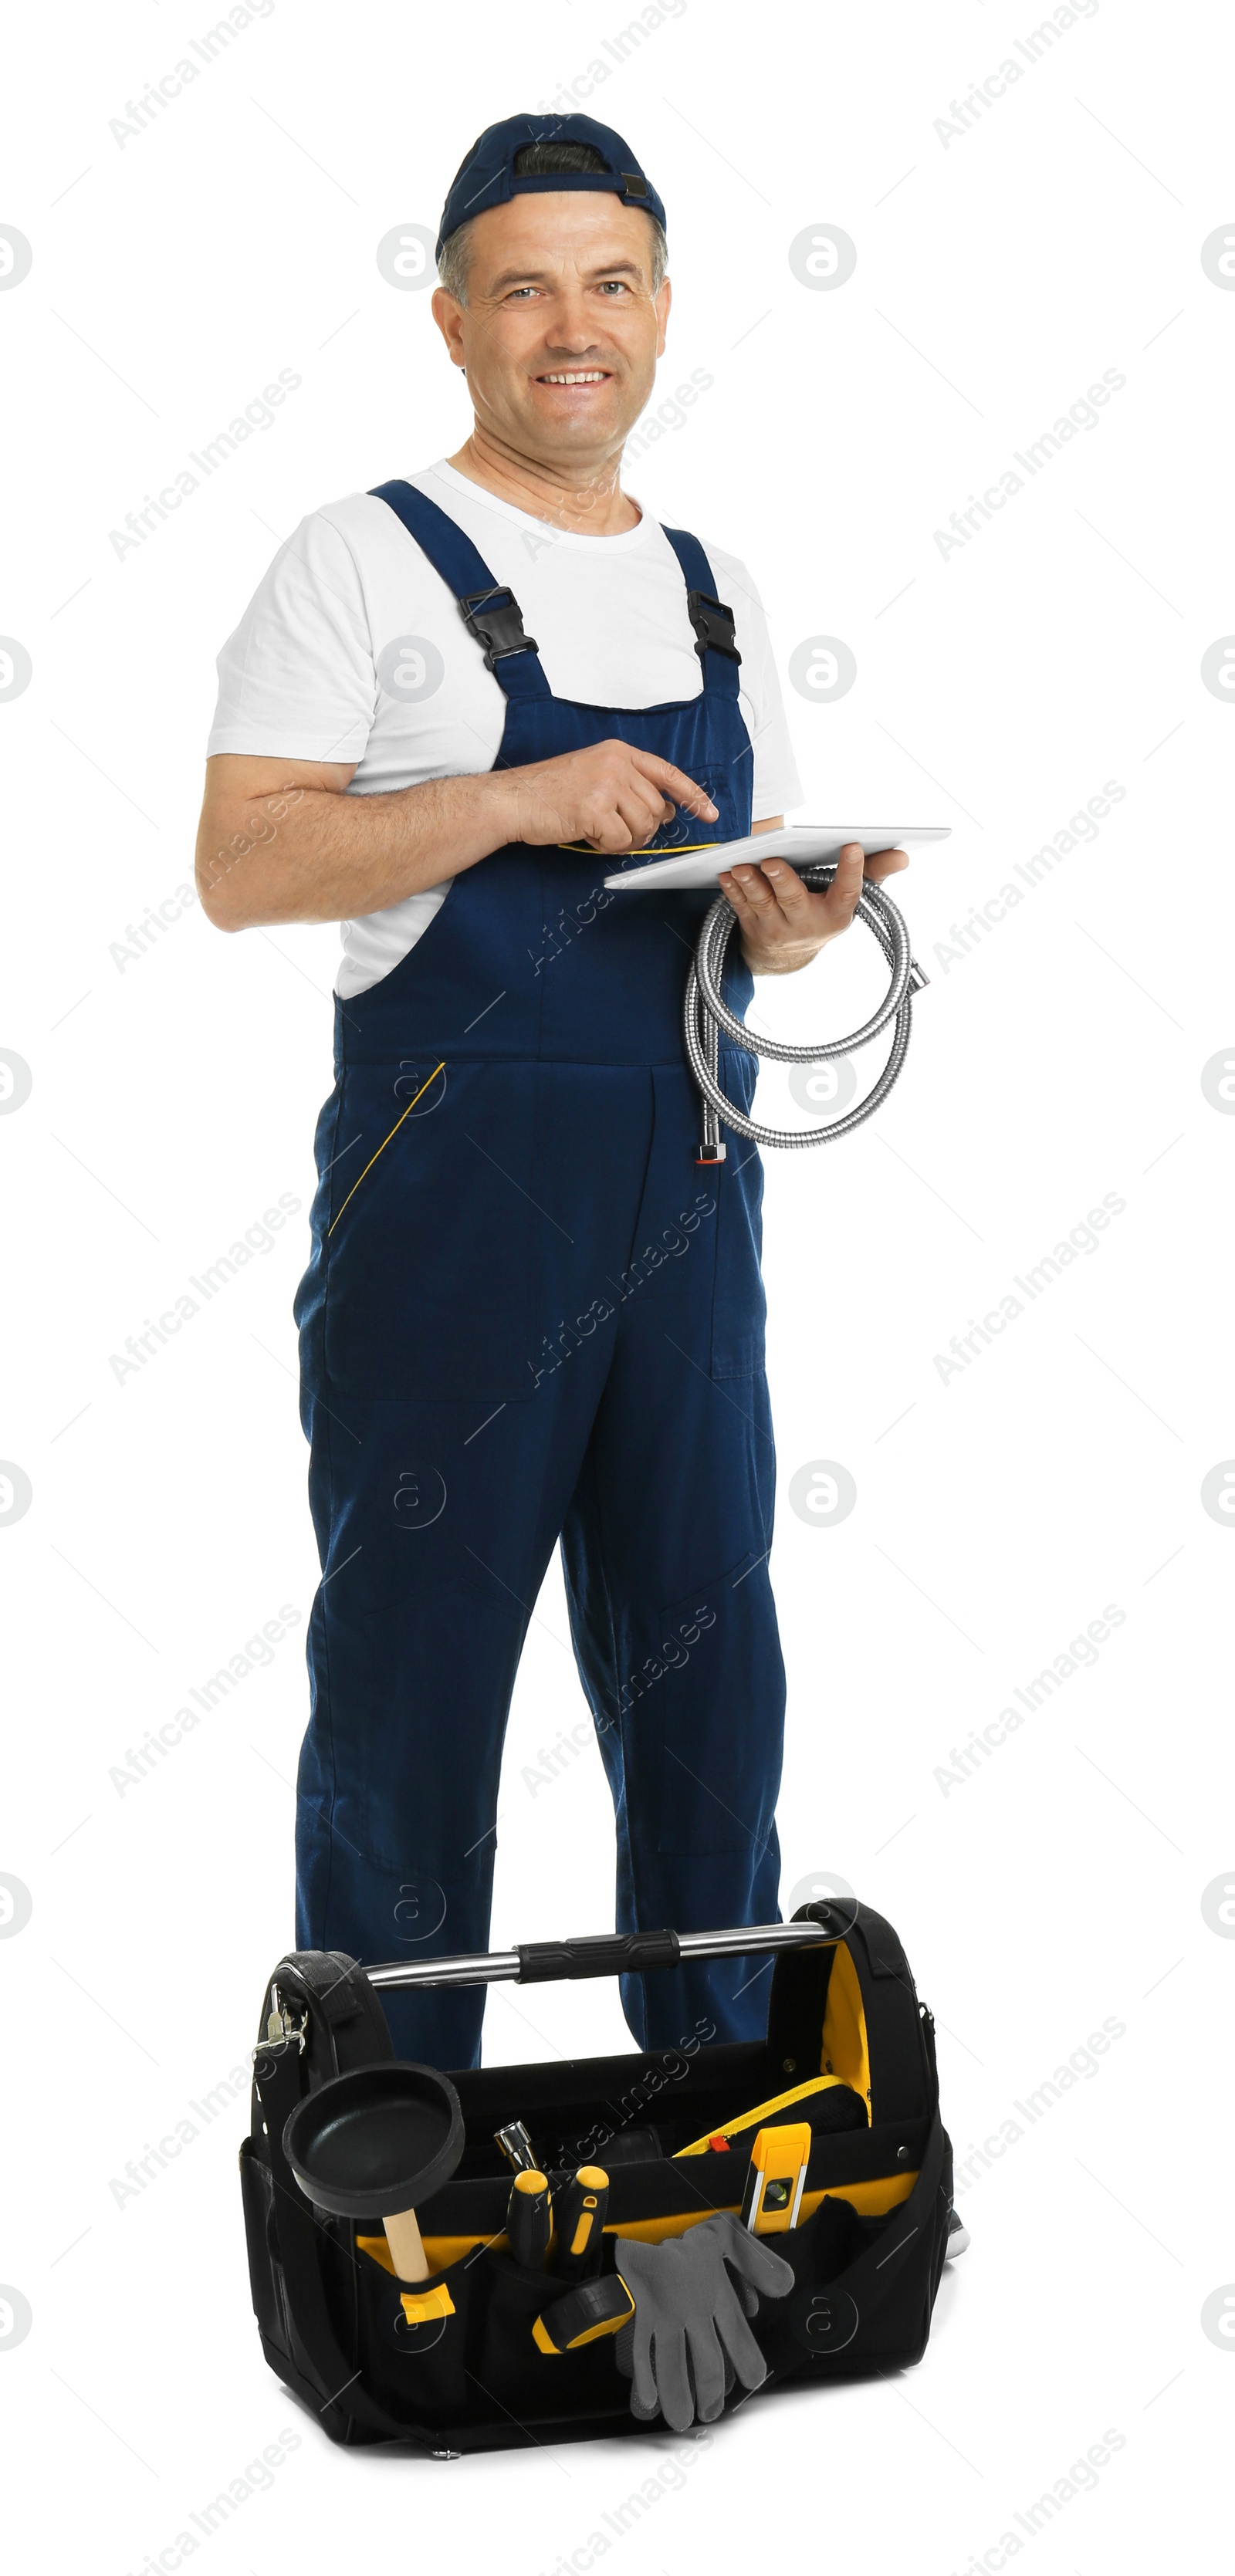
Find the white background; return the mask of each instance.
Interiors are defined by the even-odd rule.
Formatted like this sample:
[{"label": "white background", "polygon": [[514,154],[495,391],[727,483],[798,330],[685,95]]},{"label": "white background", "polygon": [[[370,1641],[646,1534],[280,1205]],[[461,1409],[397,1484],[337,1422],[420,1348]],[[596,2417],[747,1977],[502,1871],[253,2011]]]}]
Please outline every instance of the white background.
[{"label": "white background", "polygon": [[[1235,1046],[1226,790],[1235,713],[1201,683],[1200,659],[1234,615],[1228,501],[1234,300],[1203,273],[1201,242],[1231,221],[1229,28],[1218,9],[1102,5],[946,147],[934,124],[1040,20],[1008,0],[807,11],[689,0],[585,104],[624,131],[667,199],[676,303],[662,390],[702,366],[715,386],[629,473],[646,505],[744,556],[768,603],[812,819],[885,811],[955,829],[898,887],[927,972],[907,1074],[876,1125],[823,1154],[769,1159],[766,1260],[782,1506],[773,1566],[790,1674],[783,1897],[811,1870],[839,1872],[895,1922],[939,2023],[945,2115],[961,2161],[1110,2016],[1125,2035],[962,2196],[974,2246],[944,2285],[925,2362],[902,2379],[754,2404],[712,2438],[614,2551],[629,2572],[798,2557],[959,2576],[1110,2427],[1125,2447],[1034,2541],[1034,2566],[1089,2575],[1179,2560],[1210,2483],[1235,2361],[1199,2318],[1235,2265],[1220,2083],[1235,1952],[1202,1918],[1201,1891],[1231,1870],[1228,1597],[1235,1534],[1201,1508],[1201,1478],[1233,1452],[1227,1178],[1235,1127],[1201,1092],[1202,1066]],[[385,284],[374,248],[398,224],[433,226],[460,154],[489,119],[549,101],[629,19],[590,0],[444,12],[283,0],[122,150],[108,124],[214,20],[176,0],[14,23],[4,220],[33,243],[31,275],[0,299],[7,362],[8,540],[0,626],[33,657],[30,687],[1,707],[10,849],[1,1041],[33,1070],[31,1098],[5,1119],[7,1362],[0,1449],[32,1482],[30,1509],[0,1530],[11,1682],[1,1866],[32,1893],[30,1924],[0,1945],[8,2092],[0,2267],[34,2317],[0,2360],[13,2421],[6,2546],[20,2564],[137,2572],[289,2425],[301,2448],[203,2549],[218,2571],[494,2560],[517,2576],[588,2561],[599,2518],[673,2451],[604,2444],[436,2467],[333,2450],[267,2372],[250,2311],[235,2161],[245,2095],[122,2205],[110,2184],[249,2053],[265,1976],[292,1934],[292,1778],[306,1709],[302,1630],[315,1579],[289,1305],[306,1252],[313,1118],[330,1082],[330,929],[220,939],[192,909],[123,969],[110,950],[189,875],[216,653],[277,545],[307,509],[455,448],[468,424],[423,293]],[[521,1773],[582,1717],[556,1567],[537,1608],[507,1739],[493,1940],[604,1928],[613,1823],[594,1745],[533,1794]],[[491,2000],[489,2060],[625,2045],[615,1988]],[[140,1373],[117,1384],[108,1357],[286,1190],[302,1213]],[[275,419],[123,560],[108,536],[285,366],[304,381]],[[123,1797],[108,1772],[287,1602],[294,1636]],[[1126,388],[967,545],[943,557],[932,536],[1110,368]],[[1125,1211],[994,1343],[944,1383],[934,1360],[1109,1192]],[[1126,1617],[1099,1657],[954,1787],[934,1775],[1110,1602]],[[959,960],[934,951],[1109,779],[1127,791],[1100,831]],[[787,1034],[840,1029],[878,977],[856,954],[759,1003]],[[821,222],[852,235],[858,266],[842,290],[811,291],[789,269],[789,242]],[[792,648],[821,633],[849,643],[858,680],[834,705],[788,687]],[[789,1511],[789,1476],[818,1458],[849,1467],[858,1504],[839,1527]]]}]

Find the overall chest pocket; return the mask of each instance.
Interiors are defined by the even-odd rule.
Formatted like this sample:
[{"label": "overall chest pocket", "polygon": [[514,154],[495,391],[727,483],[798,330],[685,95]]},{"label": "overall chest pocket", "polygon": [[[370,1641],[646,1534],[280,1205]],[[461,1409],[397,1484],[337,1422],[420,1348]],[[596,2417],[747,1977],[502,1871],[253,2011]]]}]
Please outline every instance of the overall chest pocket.
[{"label": "overall chest pocket", "polygon": [[428,1056],[401,1064],[349,1066],[343,1077],[324,1256],[326,1276],[325,1349],[327,1375],[340,1393],[371,1399],[508,1401],[532,1392],[529,1364],[538,1267],[536,1067],[529,1064],[452,1063],[439,1069]]}]

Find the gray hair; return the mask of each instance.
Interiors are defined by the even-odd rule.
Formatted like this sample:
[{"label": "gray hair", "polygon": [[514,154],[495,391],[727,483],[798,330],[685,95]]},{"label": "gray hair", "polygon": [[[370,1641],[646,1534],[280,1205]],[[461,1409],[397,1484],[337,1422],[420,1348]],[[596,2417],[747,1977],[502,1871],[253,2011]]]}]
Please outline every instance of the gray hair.
[{"label": "gray hair", "polygon": [[[445,241],[438,264],[438,276],[441,288],[465,308],[469,299],[467,290],[474,219],[470,219],[458,227]],[[647,219],[652,229],[651,290],[654,295],[663,281],[668,265],[667,237],[660,223],[649,214]]]}]

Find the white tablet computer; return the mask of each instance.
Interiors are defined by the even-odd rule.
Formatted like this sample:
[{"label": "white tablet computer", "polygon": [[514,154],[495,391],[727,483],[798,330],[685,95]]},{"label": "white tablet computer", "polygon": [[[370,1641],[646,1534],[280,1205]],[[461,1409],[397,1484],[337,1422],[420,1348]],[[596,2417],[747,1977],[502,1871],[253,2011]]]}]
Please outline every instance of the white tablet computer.
[{"label": "white tablet computer", "polygon": [[[623,871],[605,877],[606,890],[692,889],[716,886],[721,872],[743,862],[754,863],[777,856],[798,867],[812,862],[836,860],[845,845],[859,841],[866,856],[895,846],[911,851],[947,841],[952,827],[860,826],[789,826],[726,843],[718,843],[648,860],[636,851]],[[689,830],[690,817],[682,817]]]}]

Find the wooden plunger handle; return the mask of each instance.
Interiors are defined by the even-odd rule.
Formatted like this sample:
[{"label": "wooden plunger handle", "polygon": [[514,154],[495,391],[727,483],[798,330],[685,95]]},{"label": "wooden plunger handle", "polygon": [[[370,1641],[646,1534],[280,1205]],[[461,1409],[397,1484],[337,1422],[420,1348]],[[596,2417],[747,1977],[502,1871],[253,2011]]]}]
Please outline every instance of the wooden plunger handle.
[{"label": "wooden plunger handle", "polygon": [[396,2276],[407,2282],[420,2282],[429,2278],[429,2268],[414,2209],[383,2217],[383,2224]]}]

